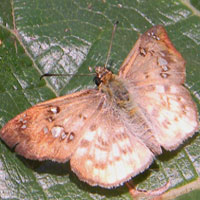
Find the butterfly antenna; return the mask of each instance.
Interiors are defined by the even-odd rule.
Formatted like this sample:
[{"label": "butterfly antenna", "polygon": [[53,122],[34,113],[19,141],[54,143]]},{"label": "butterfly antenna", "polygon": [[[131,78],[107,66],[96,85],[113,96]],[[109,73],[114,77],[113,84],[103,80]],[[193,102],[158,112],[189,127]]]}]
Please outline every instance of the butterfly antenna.
[{"label": "butterfly antenna", "polygon": [[97,73],[83,74],[85,73],[77,74],[56,74],[50,73],[46,73],[40,76],[40,80],[45,77],[56,76],[93,76]]},{"label": "butterfly antenna", "polygon": [[112,46],[114,35],[116,31],[117,25],[119,22],[120,21],[116,21],[114,25],[111,38],[111,42],[110,43],[108,52],[106,60],[104,67],[106,68],[107,66],[111,51],[112,47]]},{"label": "butterfly antenna", "polygon": [[44,78],[44,77],[57,76],[73,76],[70,74],[56,74],[50,73],[46,73],[40,76],[40,80]]}]

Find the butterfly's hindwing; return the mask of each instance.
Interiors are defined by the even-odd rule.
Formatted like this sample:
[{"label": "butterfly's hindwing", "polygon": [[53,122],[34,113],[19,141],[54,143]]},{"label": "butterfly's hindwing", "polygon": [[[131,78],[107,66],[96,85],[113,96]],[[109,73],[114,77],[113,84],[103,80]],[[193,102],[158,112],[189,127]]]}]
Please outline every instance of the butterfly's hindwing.
[{"label": "butterfly's hindwing", "polygon": [[103,111],[96,119],[93,125],[93,130],[91,127],[85,130],[84,136],[78,147],[72,157],[70,161],[72,169],[78,176],[80,179],[89,183],[92,185],[99,185],[103,187],[111,187],[119,185],[137,174],[141,172],[145,169],[152,163],[154,155],[144,143],[137,137],[132,134],[124,125],[121,121],[117,119],[111,110],[107,110],[104,114]]},{"label": "butterfly's hindwing", "polygon": [[159,144],[167,150],[173,150],[177,148],[182,142],[193,135],[197,131],[199,126],[198,121],[198,117],[197,108],[190,95],[188,91],[183,86],[179,85],[160,85],[156,84],[158,85],[154,85],[142,88],[131,90],[135,100],[138,106],[142,108],[145,116],[149,121],[153,128],[153,132]]}]

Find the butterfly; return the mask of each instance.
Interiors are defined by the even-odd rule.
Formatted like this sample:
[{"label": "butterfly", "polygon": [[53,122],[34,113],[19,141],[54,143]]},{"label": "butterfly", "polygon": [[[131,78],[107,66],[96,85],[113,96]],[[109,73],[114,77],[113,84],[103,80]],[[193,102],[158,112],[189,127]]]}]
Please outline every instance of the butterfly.
[{"label": "butterfly", "polygon": [[51,160],[63,163],[70,160],[71,169],[78,176],[80,180],[84,181],[93,186],[97,185],[106,188],[117,187],[148,168],[152,163],[156,155],[162,154],[163,149],[171,151],[179,147],[187,138],[192,137],[198,129],[198,117],[197,108],[188,91],[183,85],[185,81],[185,62],[181,55],[175,48],[168,37],[168,36],[163,26],[159,25],[153,27],[143,34],[139,38],[120,68],[118,76],[114,74],[105,67],[95,67],[96,74],[95,81],[98,87],[95,89],[87,89],[50,100],[36,105],[28,109],[11,120],[0,130],[0,137],[10,148],[14,148],[17,153],[29,159],[44,160]]}]

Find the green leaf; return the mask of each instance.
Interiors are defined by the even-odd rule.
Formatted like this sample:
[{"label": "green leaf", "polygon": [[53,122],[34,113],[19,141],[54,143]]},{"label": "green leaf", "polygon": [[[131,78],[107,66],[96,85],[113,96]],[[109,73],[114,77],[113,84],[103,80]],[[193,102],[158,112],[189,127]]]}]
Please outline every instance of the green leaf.
[{"label": "green leaf", "polygon": [[[116,73],[137,39],[139,34],[144,32],[153,25],[160,24],[164,25],[173,43],[187,61],[187,80],[186,85],[189,89],[200,110],[200,83],[199,79],[200,69],[200,32],[199,5],[197,1],[193,1],[193,6],[187,1],[170,0],[154,1],[134,0],[130,1],[126,0],[117,1],[111,0],[90,0],[84,1],[78,0],[74,1],[70,0],[31,0],[9,1],[1,0],[0,9],[0,121],[1,127],[10,119],[34,104],[61,95],[94,86],[92,76],[75,76],[81,73],[89,73],[88,66],[94,67],[105,63],[114,22],[118,20],[119,24],[115,35],[109,64]],[[123,186],[116,189],[104,189],[97,187],[92,187],[80,181],[70,169],[69,163],[59,164],[48,161],[44,162],[30,161],[18,156],[8,148],[2,141],[0,147],[0,199],[132,199],[127,187]],[[172,152],[165,152],[157,158],[153,165],[147,170],[133,179],[139,189],[154,189],[164,185],[169,179],[171,183],[171,190],[164,195],[166,199],[171,199],[195,189],[195,194],[189,198],[193,199],[200,194],[199,190],[200,160],[200,138],[198,134],[188,140],[178,149]],[[40,80],[40,75],[47,73],[70,73],[74,76],[58,77],[50,77]],[[187,189],[179,190],[183,187]]]}]

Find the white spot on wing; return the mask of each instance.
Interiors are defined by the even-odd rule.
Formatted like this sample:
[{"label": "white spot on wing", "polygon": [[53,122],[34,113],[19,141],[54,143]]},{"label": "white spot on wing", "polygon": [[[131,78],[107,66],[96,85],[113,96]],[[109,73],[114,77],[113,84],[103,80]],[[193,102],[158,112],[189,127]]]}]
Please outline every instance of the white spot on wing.
[{"label": "white spot on wing", "polygon": [[26,129],[27,127],[25,124],[21,126],[22,129]]},{"label": "white spot on wing", "polygon": [[50,109],[53,114],[57,114],[58,112],[58,108],[57,107],[53,107]]},{"label": "white spot on wing", "polygon": [[54,126],[51,130],[52,136],[56,138],[60,136],[63,131],[64,133],[64,131],[63,127],[57,126],[55,128]]},{"label": "white spot on wing", "polygon": [[44,134],[47,134],[48,132],[48,128],[46,127],[43,128]]},{"label": "white spot on wing", "polygon": [[112,162],[111,164],[107,165],[106,172],[106,178],[108,183],[111,184],[115,182],[116,182],[116,177],[115,168]]},{"label": "white spot on wing", "polygon": [[[84,156],[87,152],[88,149],[85,147],[78,147],[77,151],[76,152],[77,156],[81,156],[80,157]],[[88,161],[89,161],[89,160],[88,159]],[[90,160],[90,162],[91,162],[91,161]]]},{"label": "white spot on wing", "polygon": [[170,87],[170,92],[173,93],[177,93],[178,91],[177,87],[172,85]]},{"label": "white spot on wing", "polygon": [[65,132],[62,132],[61,135],[61,139],[65,139],[67,136]]},{"label": "white spot on wing", "polygon": [[164,72],[168,71],[170,69],[165,65],[163,65],[162,68]]},{"label": "white spot on wing", "polygon": [[95,148],[95,160],[98,162],[102,162],[100,163],[105,162],[106,162],[107,156],[107,151],[102,150],[98,148]]},{"label": "white spot on wing", "polygon": [[90,131],[88,130],[85,135],[84,138],[84,139],[88,141],[92,141],[93,140],[95,135],[95,131]]},{"label": "white spot on wing", "polygon": [[168,64],[167,60],[163,59],[165,58],[159,57],[158,59],[158,63],[160,66],[167,65]]},{"label": "white spot on wing", "polygon": [[165,87],[162,85],[156,85],[155,88],[156,92],[161,93],[165,93]]},{"label": "white spot on wing", "polygon": [[85,162],[86,168],[89,168],[90,169],[93,165],[92,161],[90,160],[88,160]]},{"label": "white spot on wing", "polygon": [[118,144],[112,144],[112,153],[113,157],[119,157],[120,155],[120,151],[118,146],[116,145]]},{"label": "white spot on wing", "polygon": [[74,133],[72,133],[74,132],[70,133],[69,138],[69,139],[71,142],[74,138]]}]

